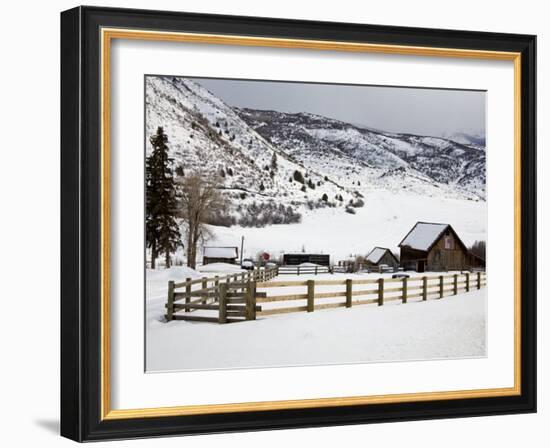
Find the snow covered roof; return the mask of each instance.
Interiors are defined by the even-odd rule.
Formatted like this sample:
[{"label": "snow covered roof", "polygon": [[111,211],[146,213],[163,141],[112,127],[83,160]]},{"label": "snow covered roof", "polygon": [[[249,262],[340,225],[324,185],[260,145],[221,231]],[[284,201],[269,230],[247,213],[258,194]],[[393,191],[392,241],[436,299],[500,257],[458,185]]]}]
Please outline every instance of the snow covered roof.
[{"label": "snow covered roof", "polygon": [[237,251],[237,247],[204,247],[204,256],[211,258],[237,258],[238,256]]},{"label": "snow covered roof", "polygon": [[366,260],[370,262],[375,264],[379,262],[380,260],[389,249],[380,247],[376,247],[367,255]]},{"label": "snow covered roof", "polygon": [[400,243],[399,246],[407,246],[413,249],[424,251],[428,251],[435,241],[438,240],[442,233],[448,228],[450,228],[450,224],[421,222],[417,222],[413,228]]},{"label": "snow covered roof", "polygon": [[236,272],[241,272],[242,270],[240,264],[232,264],[221,262],[216,262],[214,263],[209,263],[199,267],[198,269],[203,276],[205,272],[206,273],[217,273],[228,274]]}]

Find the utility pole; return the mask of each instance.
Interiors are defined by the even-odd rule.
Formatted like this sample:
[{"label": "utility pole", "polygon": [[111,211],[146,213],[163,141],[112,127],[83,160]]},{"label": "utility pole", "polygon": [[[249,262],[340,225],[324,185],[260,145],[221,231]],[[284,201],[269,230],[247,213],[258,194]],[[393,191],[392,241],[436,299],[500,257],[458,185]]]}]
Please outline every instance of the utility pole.
[{"label": "utility pole", "polygon": [[240,260],[240,264],[242,267],[243,257],[244,240],[244,234],[241,239],[241,243]]}]

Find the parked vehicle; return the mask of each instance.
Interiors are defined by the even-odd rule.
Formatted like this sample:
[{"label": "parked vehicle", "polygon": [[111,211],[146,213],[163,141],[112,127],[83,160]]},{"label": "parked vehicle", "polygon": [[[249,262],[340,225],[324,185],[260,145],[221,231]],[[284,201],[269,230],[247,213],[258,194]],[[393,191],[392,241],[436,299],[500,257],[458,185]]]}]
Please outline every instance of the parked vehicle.
[{"label": "parked vehicle", "polygon": [[241,264],[241,268],[247,270],[253,270],[255,266],[253,260],[249,259],[244,259]]},{"label": "parked vehicle", "polygon": [[409,274],[401,273],[397,273],[392,275],[392,278],[396,279],[397,278],[409,278],[410,276]]}]

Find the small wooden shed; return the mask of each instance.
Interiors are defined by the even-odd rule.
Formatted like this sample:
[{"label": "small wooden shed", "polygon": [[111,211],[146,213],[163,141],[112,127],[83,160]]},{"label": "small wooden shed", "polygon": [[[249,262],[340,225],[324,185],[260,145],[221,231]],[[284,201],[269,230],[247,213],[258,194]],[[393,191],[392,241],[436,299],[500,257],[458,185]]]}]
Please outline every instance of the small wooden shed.
[{"label": "small wooden shed", "polygon": [[399,261],[390,249],[381,247],[374,247],[365,258],[365,263],[369,266],[379,266],[384,264],[390,267],[397,268],[399,265]]},{"label": "small wooden shed", "polygon": [[203,247],[203,264],[220,263],[236,264],[238,257],[238,247],[211,247]]},{"label": "small wooden shed", "polygon": [[283,265],[298,265],[304,263],[310,263],[317,264],[323,266],[330,266],[330,255],[326,254],[295,253],[287,253],[283,255]]},{"label": "small wooden shed", "polygon": [[485,267],[485,261],[471,254],[450,224],[441,223],[417,222],[414,226],[400,243],[400,260],[402,268],[416,270],[417,272],[432,271],[465,270],[473,268]]}]

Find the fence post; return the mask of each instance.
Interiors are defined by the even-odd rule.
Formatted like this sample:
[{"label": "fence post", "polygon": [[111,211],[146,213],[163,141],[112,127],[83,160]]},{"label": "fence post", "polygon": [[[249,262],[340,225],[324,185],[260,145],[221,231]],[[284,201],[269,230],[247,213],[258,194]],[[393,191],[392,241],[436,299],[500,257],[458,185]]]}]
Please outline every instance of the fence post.
[{"label": "fence post", "polygon": [[253,283],[252,286],[252,290],[251,294],[252,300],[252,306],[251,311],[252,319],[255,320],[256,320],[256,307],[257,303],[256,300],[256,296],[257,290],[256,283]]},{"label": "fence post", "polygon": [[425,276],[422,277],[423,283],[422,300],[425,301],[427,300],[427,277]]},{"label": "fence post", "polygon": [[481,287],[481,272],[478,271],[477,274],[477,289],[479,290]]},{"label": "fence post", "polygon": [[215,288],[214,290],[214,294],[217,295],[217,299],[219,300],[219,291],[220,293],[219,286],[219,277],[217,276],[215,276],[214,284]]},{"label": "fence post", "polygon": [[352,289],[353,281],[350,279],[346,279],[346,306],[347,308],[351,308],[352,306]]},{"label": "fence post", "polygon": [[458,293],[458,275],[456,274],[454,274],[454,295],[457,295]]},{"label": "fence post", "polygon": [[298,265],[297,270],[297,274],[299,277],[300,273],[300,265]]},{"label": "fence post", "polygon": [[313,312],[314,310],[314,287],[315,285],[314,280],[308,280],[307,283],[307,312]]},{"label": "fence post", "polygon": [[246,315],[246,320],[256,320],[256,282],[250,282],[250,280],[247,284],[247,292]]},{"label": "fence post", "polygon": [[227,284],[222,282],[219,286],[219,318],[218,320],[220,324],[223,324],[227,322]]},{"label": "fence post", "polygon": [[466,273],[466,292],[469,292],[470,290],[470,273],[468,273],[470,272]]},{"label": "fence post", "polygon": [[[244,294],[246,291],[244,284],[243,284],[241,288],[238,288],[234,291],[238,291]],[[237,274],[236,273],[233,277],[234,284],[239,282],[239,275]]]},{"label": "fence post", "polygon": [[168,297],[167,310],[166,319],[169,321],[173,320],[174,305],[175,295],[174,296],[175,282],[173,281],[169,281],[168,284]]},{"label": "fence post", "polygon": [[440,275],[439,278],[439,297],[440,299],[443,298],[444,294],[444,279],[443,275]]},{"label": "fence post", "polygon": [[[206,289],[207,287],[207,278],[205,277],[202,278],[202,283],[201,285],[202,289]],[[206,295],[202,297],[202,304],[206,304],[207,302],[208,296]]]},{"label": "fence post", "polygon": [[384,303],[384,280],[383,278],[379,278],[378,281],[378,306],[382,306]]},{"label": "fence post", "polygon": [[407,303],[407,277],[405,277],[403,278],[402,291],[402,303],[405,304]]},{"label": "fence post", "polygon": [[317,265],[316,267],[315,265],[315,275],[317,275],[318,269]]},{"label": "fence post", "polygon": [[[191,299],[191,283],[192,279],[190,278],[186,278],[186,290],[185,303],[188,304],[190,303]],[[189,312],[192,310],[191,309],[186,307],[184,310],[184,312]]]}]

